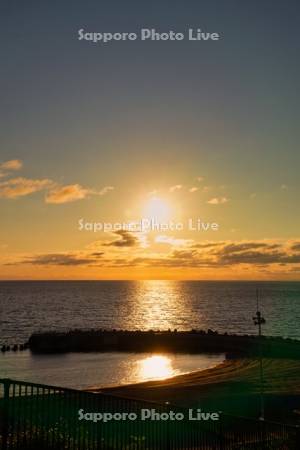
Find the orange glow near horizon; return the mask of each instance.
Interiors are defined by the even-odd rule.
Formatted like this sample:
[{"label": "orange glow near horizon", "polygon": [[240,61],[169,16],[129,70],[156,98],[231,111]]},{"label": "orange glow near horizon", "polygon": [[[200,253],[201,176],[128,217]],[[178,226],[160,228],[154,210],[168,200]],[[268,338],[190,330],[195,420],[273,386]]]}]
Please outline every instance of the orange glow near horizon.
[{"label": "orange glow near horizon", "polygon": [[[218,184],[218,180],[212,180],[212,185],[202,186],[201,182],[190,176],[186,182],[175,173],[172,181],[162,185],[155,179],[141,179],[147,186],[141,187],[130,185],[128,189],[108,184],[101,189],[86,189],[79,183],[58,188],[53,192],[51,179],[31,179],[22,174],[17,178],[9,178],[9,174],[3,173],[1,209],[2,217],[0,247],[0,280],[7,280],[295,280],[300,279],[300,240],[291,228],[294,238],[287,238],[285,229],[282,238],[274,227],[274,222],[265,215],[264,203],[256,201],[256,195],[250,196],[247,200],[238,198],[239,192]],[[134,223],[140,224],[143,219],[153,219],[154,228],[146,230],[130,230],[126,225]],[[3,167],[13,167],[22,173],[22,161],[13,160],[5,163]],[[211,230],[212,222],[218,224],[218,231]],[[80,220],[91,227],[79,228]],[[100,223],[103,227],[95,231],[93,226]],[[245,211],[253,215],[246,222]],[[197,228],[196,223],[205,224],[207,228]],[[282,196],[288,192],[286,187],[280,191]],[[113,228],[114,224],[120,224],[117,230]],[[254,228],[252,224],[254,215],[256,219]],[[104,231],[104,224],[111,226]],[[19,209],[13,206],[18,201]]]}]

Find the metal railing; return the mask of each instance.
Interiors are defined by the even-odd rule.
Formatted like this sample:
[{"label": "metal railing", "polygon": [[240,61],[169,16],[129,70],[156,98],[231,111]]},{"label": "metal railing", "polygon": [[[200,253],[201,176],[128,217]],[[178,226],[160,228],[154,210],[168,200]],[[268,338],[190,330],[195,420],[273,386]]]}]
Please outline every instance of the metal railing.
[{"label": "metal railing", "polygon": [[[172,406],[123,398],[101,393],[97,394],[77,390],[4,379],[0,383],[0,450],[66,450],[196,450],[267,449],[299,449],[299,436],[297,427],[221,414],[219,421],[190,421],[188,415],[188,410]],[[136,414],[136,420],[110,420],[105,423],[102,421],[80,420],[79,409],[89,413],[130,414],[132,419]],[[141,420],[141,413],[143,409],[168,414],[171,410],[176,414],[180,414],[184,417],[181,421],[161,420]],[[92,418],[97,416],[86,416]]]}]

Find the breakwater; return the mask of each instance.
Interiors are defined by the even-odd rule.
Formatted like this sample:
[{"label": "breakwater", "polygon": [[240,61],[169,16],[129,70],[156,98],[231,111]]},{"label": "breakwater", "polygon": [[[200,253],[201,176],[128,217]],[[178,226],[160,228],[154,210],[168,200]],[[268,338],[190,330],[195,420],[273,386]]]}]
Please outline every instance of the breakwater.
[{"label": "breakwater", "polygon": [[300,341],[275,337],[261,337],[245,335],[220,334],[212,330],[204,331],[199,330],[183,331],[172,330],[162,331],[95,330],[71,330],[67,332],[49,332],[33,333],[28,342],[28,347],[34,353],[92,352],[116,351],[121,352],[157,352],[192,353],[226,353],[227,357],[255,356],[261,354],[266,357],[280,357],[300,359]]},{"label": "breakwater", "polygon": [[7,345],[3,344],[0,349],[1,352],[3,353],[11,351],[13,351],[13,352],[26,350],[28,347],[28,343],[24,343],[26,344],[21,344]]}]

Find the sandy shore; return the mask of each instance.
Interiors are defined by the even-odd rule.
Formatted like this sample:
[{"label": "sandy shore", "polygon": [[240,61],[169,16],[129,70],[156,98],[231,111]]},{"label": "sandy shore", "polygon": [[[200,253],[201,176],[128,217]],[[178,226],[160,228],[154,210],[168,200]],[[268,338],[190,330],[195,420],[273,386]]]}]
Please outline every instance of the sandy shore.
[{"label": "sandy shore", "polygon": [[[181,406],[193,407],[201,405],[208,407],[221,409],[225,411],[245,413],[257,409],[260,388],[259,377],[259,361],[255,359],[234,359],[227,360],[215,367],[201,371],[190,373],[159,381],[152,381],[129,385],[106,388],[95,387],[91,389],[95,392],[103,391],[124,397],[161,402],[168,402]],[[270,410],[274,409],[274,403],[281,402],[282,414],[285,408],[283,404],[285,399],[289,399],[286,407],[290,409],[298,409],[298,395],[300,397],[300,360],[281,359],[264,359],[263,363],[264,371],[264,390],[266,399],[270,404]]]}]

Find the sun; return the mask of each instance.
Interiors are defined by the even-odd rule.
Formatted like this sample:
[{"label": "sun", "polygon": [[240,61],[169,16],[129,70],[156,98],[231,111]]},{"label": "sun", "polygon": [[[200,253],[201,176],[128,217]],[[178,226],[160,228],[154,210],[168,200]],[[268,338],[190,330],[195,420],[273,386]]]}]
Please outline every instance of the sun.
[{"label": "sun", "polygon": [[171,208],[168,202],[161,198],[157,197],[151,197],[147,202],[144,208],[143,212],[145,216],[145,218],[151,218],[155,219],[159,221],[165,221],[169,219],[170,217],[171,212]]}]

